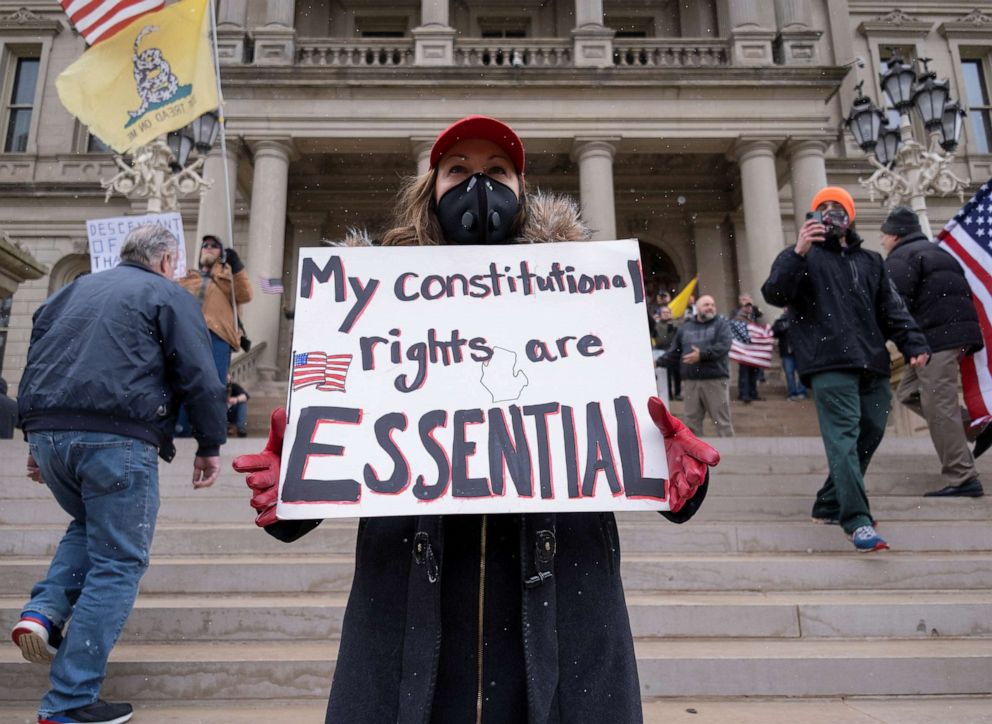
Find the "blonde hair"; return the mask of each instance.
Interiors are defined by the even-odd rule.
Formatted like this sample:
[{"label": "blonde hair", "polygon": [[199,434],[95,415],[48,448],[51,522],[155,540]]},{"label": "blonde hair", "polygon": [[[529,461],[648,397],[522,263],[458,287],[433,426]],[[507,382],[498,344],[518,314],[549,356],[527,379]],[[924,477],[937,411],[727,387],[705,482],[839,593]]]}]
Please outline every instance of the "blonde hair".
[{"label": "blonde hair", "polygon": [[[383,234],[382,246],[422,245],[426,246],[446,244],[437,214],[434,196],[438,173],[437,166],[421,176],[406,177],[397,198],[392,229]],[[526,183],[523,175],[519,175],[519,207],[511,228],[511,238],[515,239],[521,235],[527,219],[527,194]]]}]

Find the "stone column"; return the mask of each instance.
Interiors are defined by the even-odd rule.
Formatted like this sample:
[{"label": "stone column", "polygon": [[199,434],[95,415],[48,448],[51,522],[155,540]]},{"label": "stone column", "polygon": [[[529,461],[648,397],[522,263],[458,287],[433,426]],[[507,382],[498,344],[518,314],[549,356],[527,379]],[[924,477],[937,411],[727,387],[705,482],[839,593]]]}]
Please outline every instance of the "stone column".
[{"label": "stone column", "polygon": [[729,27],[729,33],[721,33],[730,36],[732,63],[736,65],[773,65],[772,44],[775,38],[775,11],[773,0],[720,0],[720,16],[725,18]]},{"label": "stone column", "polygon": [[692,230],[699,281],[697,297],[702,293],[714,296],[719,313],[727,314],[732,310],[735,299],[736,284],[732,276],[732,266],[733,256],[730,244],[728,219],[725,211],[714,213],[698,213],[693,215]]},{"label": "stone column", "polygon": [[811,10],[809,0],[775,0],[775,10],[781,54],[780,62],[789,65],[815,65],[819,64],[818,41],[823,32],[811,28]]},{"label": "stone column", "polygon": [[217,12],[217,33],[218,57],[220,65],[236,65],[245,61],[247,9],[248,0],[220,0]]},{"label": "stone column", "polygon": [[254,61],[256,65],[269,66],[292,65],[295,61],[295,0],[265,0],[265,22],[259,27],[253,29],[252,34],[254,41]]},{"label": "stone column", "polygon": [[[187,262],[191,269],[198,257],[200,241],[205,234],[214,234],[224,240],[225,245],[234,245],[235,240],[231,238],[229,229],[233,226],[233,216],[229,227],[227,216],[229,207],[233,215],[235,207],[237,180],[237,173],[241,152],[241,147],[239,142],[229,138],[227,145],[227,163],[222,156],[219,142],[211,150],[204,164],[203,177],[213,182],[211,188],[201,193],[195,238],[186,238],[187,246]],[[224,174],[226,165],[228,183],[225,188]]]},{"label": "stone column", "polygon": [[575,0],[576,27],[572,30],[573,46],[573,64],[577,67],[597,67],[604,68],[613,66],[613,41],[614,31],[603,26],[603,0]]},{"label": "stone column", "polygon": [[[283,273],[282,278],[285,290],[282,300],[282,308],[287,311],[295,311],[297,279],[300,250],[309,247],[318,247],[323,236],[323,227],[327,216],[327,212],[290,212],[288,216],[292,232],[292,242],[285,244],[283,256]],[[292,350],[293,320],[281,313],[278,341],[277,361],[279,366],[275,377],[280,380],[288,378],[288,362]]]},{"label": "stone column", "polygon": [[610,240],[616,238],[616,224],[613,176],[613,164],[618,138],[577,138],[574,143],[571,157],[579,164],[580,186],[580,196],[583,218],[592,230],[592,240]]},{"label": "stone column", "polygon": [[760,288],[767,277],[773,261],[784,246],[775,159],[777,144],[770,140],[741,140],[734,151],[740,167],[743,212],[746,229],[746,267],[741,269],[741,290],[758,296]]},{"label": "stone column", "polygon": [[277,295],[261,294],[258,289],[258,277],[282,278],[285,237],[289,163],[293,148],[290,139],[252,140],[250,145],[254,154],[254,168],[249,231],[248,255],[244,261],[255,292],[254,300],[244,307],[245,326],[254,342],[265,341],[267,346],[258,359],[258,369],[270,379],[282,368],[282,362],[276,359],[281,309],[281,297]]},{"label": "stone column", "polygon": [[414,38],[415,50],[415,64],[423,66],[450,66],[454,64],[454,40],[456,32],[449,24],[449,0],[421,0],[421,25],[411,31]]},{"label": "stone column", "polygon": [[433,143],[434,138],[419,137],[411,138],[411,146],[416,162],[417,175],[420,176],[426,173],[430,170],[430,153]]},{"label": "stone column", "polygon": [[805,221],[805,213],[810,210],[810,203],[817,192],[828,184],[825,166],[825,153],[829,143],[824,141],[807,139],[794,139],[789,142],[787,149],[788,152],[796,234]]}]

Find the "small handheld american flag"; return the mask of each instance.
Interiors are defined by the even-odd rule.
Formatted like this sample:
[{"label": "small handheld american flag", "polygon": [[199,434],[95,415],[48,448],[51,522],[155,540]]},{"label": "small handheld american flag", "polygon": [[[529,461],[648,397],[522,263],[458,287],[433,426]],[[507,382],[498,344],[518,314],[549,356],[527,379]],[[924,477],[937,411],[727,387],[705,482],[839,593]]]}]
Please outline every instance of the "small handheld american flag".
[{"label": "small handheld american flag", "polygon": [[259,277],[260,286],[263,293],[270,294],[280,294],[284,293],[284,287],[281,281],[278,277],[274,278],[263,277]]},{"label": "small handheld american flag", "polygon": [[767,368],[771,367],[771,360],[774,344],[774,339],[770,327],[740,320],[731,320],[731,325],[733,336],[729,357],[741,364],[754,367]]},{"label": "small handheld american flag", "polygon": [[317,391],[334,392],[345,392],[345,383],[347,374],[352,358],[352,354],[332,355],[319,351],[294,353],[292,381],[294,391],[315,384]]}]

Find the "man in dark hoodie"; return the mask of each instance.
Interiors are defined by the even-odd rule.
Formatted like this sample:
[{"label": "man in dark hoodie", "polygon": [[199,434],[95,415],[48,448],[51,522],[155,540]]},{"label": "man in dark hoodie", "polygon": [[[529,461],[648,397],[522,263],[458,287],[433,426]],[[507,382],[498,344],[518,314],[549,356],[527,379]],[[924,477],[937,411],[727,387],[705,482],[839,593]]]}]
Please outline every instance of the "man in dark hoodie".
[{"label": "man in dark hoodie", "polygon": [[892,338],[914,369],[926,365],[929,355],[928,343],[890,280],[880,254],[862,249],[862,240],[852,227],[856,212],[853,199],[843,187],[825,187],[815,196],[795,247],[783,250],[776,259],[761,292],[770,304],[791,309],[790,335],[801,380],[812,387],[830,473],[817,495],[811,514],[815,522],[840,524],[860,553],[888,549],[888,545],[875,531],[863,478],[872,456],[883,437],[891,401],[889,354],[884,341]]},{"label": "man in dark hoodie", "polygon": [[7,395],[8,386],[6,380],[0,376],[0,439],[12,439],[17,425],[18,419],[17,403]]},{"label": "man in dark hoodie", "polygon": [[932,441],[940,459],[945,487],[924,495],[979,497],[984,493],[961,419],[958,386],[961,359],[982,349],[984,345],[977,314],[967,280],[958,262],[923,233],[917,214],[907,207],[893,208],[881,227],[881,244],[887,254],[885,266],[908,309],[926,335],[932,354],[929,364],[921,368],[907,368],[896,393],[900,403],[927,421]]}]

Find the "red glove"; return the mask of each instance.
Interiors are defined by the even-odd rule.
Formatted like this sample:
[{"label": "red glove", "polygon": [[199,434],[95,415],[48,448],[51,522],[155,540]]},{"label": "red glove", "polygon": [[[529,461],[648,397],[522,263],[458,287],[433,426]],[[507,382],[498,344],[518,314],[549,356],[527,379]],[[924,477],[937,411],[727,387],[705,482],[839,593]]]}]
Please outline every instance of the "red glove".
[{"label": "red glove", "polygon": [[232,463],[234,470],[240,473],[249,473],[246,479],[247,486],[253,491],[251,505],[258,513],[255,520],[257,526],[264,527],[277,521],[276,512],[281,455],[287,420],[285,408],[280,407],[272,411],[268,441],[262,453],[241,455],[234,459]]},{"label": "red glove", "polygon": [[672,512],[678,512],[695,494],[697,490],[706,480],[708,468],[719,464],[720,456],[717,450],[699,439],[679,420],[670,414],[663,401],[657,397],[651,397],[647,403],[650,416],[664,437],[669,474],[668,491],[669,506]]}]

